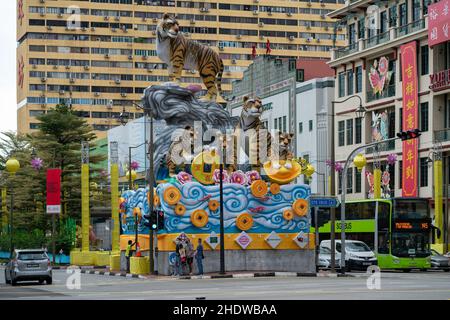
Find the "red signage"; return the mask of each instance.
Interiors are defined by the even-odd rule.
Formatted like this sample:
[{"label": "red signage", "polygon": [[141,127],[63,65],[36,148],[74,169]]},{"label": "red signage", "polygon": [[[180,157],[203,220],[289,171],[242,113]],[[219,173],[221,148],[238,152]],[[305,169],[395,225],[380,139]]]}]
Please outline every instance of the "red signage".
[{"label": "red signage", "polygon": [[428,6],[428,15],[429,19],[428,24],[428,45],[431,47],[437,44],[445,42],[450,40],[449,32],[450,30],[450,14],[449,10],[450,4],[450,0],[442,0],[442,1],[432,4]]},{"label": "red signage", "polygon": [[[418,128],[418,105],[417,60],[416,42],[414,41],[401,46],[402,84],[402,95],[403,99],[402,103],[403,109],[403,131],[410,130]],[[402,197],[418,197],[418,139],[403,140],[402,169]]]},{"label": "red signage", "polygon": [[60,198],[61,182],[61,169],[48,169],[47,172],[47,212],[52,214],[61,212],[61,202]]},{"label": "red signage", "polygon": [[434,92],[446,89],[450,87],[450,69],[442,71],[430,75],[430,84],[429,88]]}]

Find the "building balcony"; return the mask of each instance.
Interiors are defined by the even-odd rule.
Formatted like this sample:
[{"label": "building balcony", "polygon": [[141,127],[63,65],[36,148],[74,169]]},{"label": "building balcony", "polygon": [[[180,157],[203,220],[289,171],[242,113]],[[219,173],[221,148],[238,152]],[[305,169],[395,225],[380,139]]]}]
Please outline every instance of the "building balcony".
[{"label": "building balcony", "polygon": [[357,43],[354,43],[350,45],[345,47],[340,48],[335,51],[335,58],[340,58],[348,55],[352,53],[357,52],[359,48]]},{"label": "building balcony", "polygon": [[394,28],[394,38],[396,38],[404,36],[420,30],[425,28],[425,19],[423,18],[424,19],[417,20],[406,25]]},{"label": "building balcony", "polygon": [[383,152],[395,150],[395,141],[387,141],[389,142],[381,143],[377,146],[377,150],[375,150],[375,147],[367,148],[366,150],[366,154],[372,154],[378,152]]},{"label": "building balcony", "polygon": [[370,48],[383,43],[390,41],[390,32],[388,31],[369,38],[368,39],[364,39],[363,44],[363,48],[365,49]]},{"label": "building balcony", "polygon": [[435,130],[434,133],[434,141],[437,142],[445,142],[450,141],[450,128],[446,128],[448,129]]},{"label": "building balcony", "polygon": [[385,88],[381,94],[379,93],[375,94],[370,90],[366,92],[366,97],[367,103],[378,100],[390,97],[395,97],[396,91],[396,85],[394,80],[394,84],[389,85]]}]

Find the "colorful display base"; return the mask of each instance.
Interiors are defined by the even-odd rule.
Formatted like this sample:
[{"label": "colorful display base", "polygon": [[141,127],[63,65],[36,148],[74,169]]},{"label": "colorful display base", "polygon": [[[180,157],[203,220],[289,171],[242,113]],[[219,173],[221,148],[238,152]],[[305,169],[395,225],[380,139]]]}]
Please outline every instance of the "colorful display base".
[{"label": "colorful display base", "polygon": [[110,262],[110,252],[108,251],[101,251],[99,252],[95,252],[95,266],[109,266]]},{"label": "colorful display base", "polygon": [[[223,192],[224,224],[226,234],[238,234],[244,229],[238,228],[237,217],[245,213],[251,214],[252,222],[251,227],[244,230],[249,234],[267,234],[273,231],[280,233],[290,233],[295,234],[301,232],[310,233],[310,212],[309,208],[304,216],[293,215],[292,220],[286,220],[283,216],[284,211],[292,208],[294,201],[298,199],[308,200],[310,195],[310,189],[308,185],[299,185],[291,184],[281,186],[279,194],[273,195],[268,191],[266,195],[260,198],[253,196],[250,187],[234,183],[225,183]],[[209,204],[212,200],[220,201],[219,185],[206,186],[196,182],[189,182],[184,184],[176,183],[165,183],[157,186],[156,193],[160,199],[158,208],[165,213],[165,229],[158,234],[178,234],[182,232],[193,234],[209,234],[214,231],[218,233],[220,228],[219,209],[211,210]],[[135,231],[135,217],[132,213],[137,206],[141,213],[138,217],[138,230],[140,234],[148,235],[148,228],[144,226],[145,218],[149,211],[147,196],[148,189],[139,189],[135,191],[126,191],[121,196],[126,199],[125,212],[121,214],[121,230],[123,235],[133,235]],[[191,216],[200,210],[207,214],[207,222],[199,227],[194,225]],[[180,195],[176,202],[168,201],[164,191],[171,187],[177,189]],[[174,211],[177,206],[183,208],[182,213]]]},{"label": "colorful display base", "polygon": [[110,262],[109,267],[110,265],[110,271],[120,271],[121,268],[120,263],[121,260],[120,253],[119,254],[115,254],[110,256]]},{"label": "colorful display base", "polygon": [[83,266],[91,266],[95,265],[96,258],[96,254],[95,252],[83,251],[71,251],[70,258],[70,262],[72,265]]}]

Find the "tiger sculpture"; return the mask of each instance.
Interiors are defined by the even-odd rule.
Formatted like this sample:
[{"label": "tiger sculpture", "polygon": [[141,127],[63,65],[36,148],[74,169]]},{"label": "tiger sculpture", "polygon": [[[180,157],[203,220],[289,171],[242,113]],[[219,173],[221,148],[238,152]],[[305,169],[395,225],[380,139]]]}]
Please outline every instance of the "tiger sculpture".
[{"label": "tiger sculpture", "polygon": [[192,40],[186,38],[181,34],[179,24],[175,17],[172,17],[166,13],[157,27],[156,47],[158,56],[162,61],[168,65],[169,73],[169,81],[174,82],[179,82],[183,69],[198,71],[208,92],[202,100],[217,100],[218,92],[222,94],[221,84],[224,67],[223,62],[217,53],[209,47]]},{"label": "tiger sculpture", "polygon": [[[244,102],[239,121],[234,131],[235,141],[235,149],[232,169],[235,169],[238,164],[243,164],[245,160],[242,154],[242,150],[238,150],[239,144],[244,150],[246,155],[251,156],[252,155],[256,155],[256,162],[251,160],[251,169],[260,172],[262,163],[265,159],[260,159],[260,131],[265,130],[267,131],[266,140],[267,159],[271,159],[272,137],[267,128],[266,128],[261,120],[261,116],[263,111],[261,98],[251,98],[246,95],[243,99]],[[248,134],[251,129],[255,130]],[[256,140],[256,144],[251,142]]]},{"label": "tiger sculpture", "polygon": [[183,170],[190,173],[190,163],[192,162],[194,155],[194,145],[195,133],[194,129],[190,126],[186,126],[182,135],[178,136],[171,144],[169,148],[168,152],[166,156],[166,162],[168,169],[170,178],[176,176],[177,172],[176,171],[181,167],[179,166],[184,166]]},{"label": "tiger sculpture", "polygon": [[291,144],[294,134],[290,133],[286,133],[278,132],[279,144],[279,155],[278,159],[273,158],[272,161],[272,166],[274,169],[278,169],[281,167],[279,163],[279,159],[285,161],[284,167],[287,169],[291,169],[292,167],[292,162],[294,158],[294,156],[291,150]]}]

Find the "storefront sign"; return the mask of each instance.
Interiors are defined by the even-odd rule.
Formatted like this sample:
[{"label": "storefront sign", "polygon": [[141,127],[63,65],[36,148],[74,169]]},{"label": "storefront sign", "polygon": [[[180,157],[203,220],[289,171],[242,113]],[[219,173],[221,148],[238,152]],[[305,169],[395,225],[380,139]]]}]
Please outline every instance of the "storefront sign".
[{"label": "storefront sign", "polygon": [[429,88],[433,91],[438,91],[450,88],[450,69],[442,71],[430,75],[430,84]]},{"label": "storefront sign", "polygon": [[[402,93],[403,99],[402,103],[403,109],[403,131],[410,130],[418,128],[418,105],[417,60],[416,42],[414,41],[401,46],[402,84]],[[418,139],[410,139],[403,142],[402,193],[402,197],[418,197]]]},{"label": "storefront sign", "polygon": [[428,27],[428,45],[431,47],[438,44],[443,43],[450,40],[450,34],[449,36],[450,28],[450,11],[449,13],[450,5],[450,0],[442,0],[438,2],[430,5],[428,7],[429,24]]},{"label": "storefront sign", "polygon": [[47,172],[47,213],[52,214],[57,214],[61,212],[61,202],[60,198],[61,188],[61,169],[48,169]]}]

